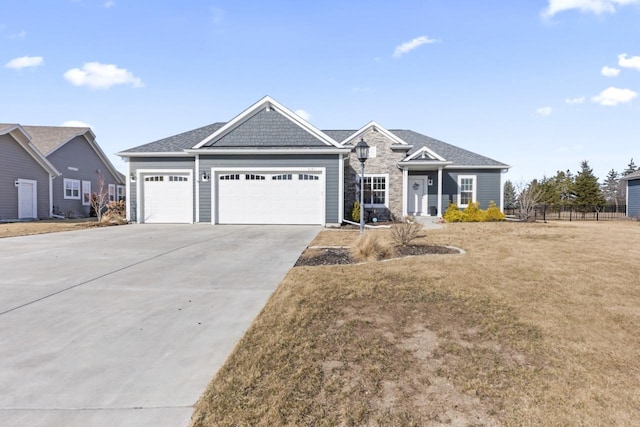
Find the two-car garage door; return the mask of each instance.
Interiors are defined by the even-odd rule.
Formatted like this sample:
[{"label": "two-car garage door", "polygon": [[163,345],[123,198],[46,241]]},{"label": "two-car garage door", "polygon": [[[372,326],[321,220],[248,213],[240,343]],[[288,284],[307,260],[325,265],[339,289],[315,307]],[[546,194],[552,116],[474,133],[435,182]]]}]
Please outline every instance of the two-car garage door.
[{"label": "two-car garage door", "polygon": [[[325,204],[324,188],[325,184],[323,170],[247,170],[225,170],[212,171],[209,185],[205,186],[198,182],[201,197],[211,191],[211,201],[200,202],[200,212],[202,216],[210,206],[212,222],[219,224],[323,224],[325,220],[324,216]],[[194,223],[194,188],[193,176],[190,171],[146,172],[140,174],[140,222],[151,223]]]},{"label": "two-car garage door", "polygon": [[215,186],[213,193],[215,203],[213,209],[217,209],[216,222],[220,224],[322,224],[324,220],[324,181],[322,173],[317,171],[225,171],[214,174]]}]

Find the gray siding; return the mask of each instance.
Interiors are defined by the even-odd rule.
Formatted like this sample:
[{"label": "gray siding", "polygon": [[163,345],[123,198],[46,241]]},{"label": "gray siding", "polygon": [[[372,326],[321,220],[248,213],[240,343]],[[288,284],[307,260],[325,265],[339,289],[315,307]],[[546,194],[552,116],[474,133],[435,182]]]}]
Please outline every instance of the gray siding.
[{"label": "gray siding", "polygon": [[[200,156],[200,170],[210,171],[211,167],[240,167],[244,168],[253,167],[326,167],[325,183],[326,187],[325,196],[325,222],[330,223],[338,223],[342,220],[338,218],[339,206],[339,155],[314,155],[297,156],[287,155],[250,155]],[[211,181],[200,183],[200,222],[211,222],[211,215]]]},{"label": "gray siding", "polygon": [[[195,210],[196,206],[195,195],[195,182],[197,179],[197,175],[195,172],[195,159],[182,157],[168,157],[144,158],[130,157],[129,162],[130,172],[137,176],[137,170],[142,169],[155,169],[160,170],[164,169],[169,170],[173,169],[188,170],[193,171],[194,181],[193,202],[194,210],[193,215],[195,220]],[[131,221],[137,221],[137,211],[138,199],[137,188],[138,182],[130,182],[130,197],[128,201],[127,200]]]},{"label": "gray siding", "polygon": [[480,209],[486,209],[490,201],[494,201],[499,207],[500,201],[500,188],[501,170],[449,170],[445,169],[443,172],[443,185],[442,206],[445,211],[450,202],[458,204],[458,186],[457,181],[459,175],[475,175],[477,188],[476,193],[477,200],[480,204]]},{"label": "gray siding", "polygon": [[627,216],[640,218],[640,179],[627,181],[628,189],[628,210]]},{"label": "gray siding", "polygon": [[39,218],[49,218],[49,175],[23,147],[9,135],[0,135],[0,219],[18,219],[18,189],[15,185],[16,179],[27,179],[37,181],[37,210]]},{"label": "gray siding", "polygon": [[[82,181],[91,181],[91,192],[98,192],[98,169],[105,180],[105,191],[108,191],[108,184],[123,185],[118,183],[118,178],[112,175],[107,167],[98,156],[84,136],[78,136],[46,157],[62,175],[55,179],[53,185],[53,201],[54,211],[67,215],[73,215],[81,217],[89,216],[90,206],[82,204],[82,196],[80,200],[64,198],[64,178],[80,180],[80,191],[82,194]],[[68,167],[77,168],[77,171],[69,170]]]}]

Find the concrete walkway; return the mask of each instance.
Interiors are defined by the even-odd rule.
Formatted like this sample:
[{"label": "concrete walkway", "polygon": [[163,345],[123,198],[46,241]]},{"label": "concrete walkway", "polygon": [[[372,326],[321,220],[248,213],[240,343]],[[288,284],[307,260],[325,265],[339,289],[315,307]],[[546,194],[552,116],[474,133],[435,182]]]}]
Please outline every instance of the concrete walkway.
[{"label": "concrete walkway", "polygon": [[0,424],[8,426],[187,426],[194,403],[301,252],[319,231],[319,227],[293,226],[131,225],[33,236],[0,239]]}]

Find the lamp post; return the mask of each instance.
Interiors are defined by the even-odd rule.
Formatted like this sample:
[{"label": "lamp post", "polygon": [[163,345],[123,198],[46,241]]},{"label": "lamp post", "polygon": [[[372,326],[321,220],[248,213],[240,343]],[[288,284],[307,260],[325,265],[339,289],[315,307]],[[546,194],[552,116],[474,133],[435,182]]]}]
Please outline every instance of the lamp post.
[{"label": "lamp post", "polygon": [[364,179],[365,163],[368,157],[369,151],[369,147],[362,137],[355,147],[356,155],[361,164],[360,194],[360,234],[363,234],[364,230]]}]

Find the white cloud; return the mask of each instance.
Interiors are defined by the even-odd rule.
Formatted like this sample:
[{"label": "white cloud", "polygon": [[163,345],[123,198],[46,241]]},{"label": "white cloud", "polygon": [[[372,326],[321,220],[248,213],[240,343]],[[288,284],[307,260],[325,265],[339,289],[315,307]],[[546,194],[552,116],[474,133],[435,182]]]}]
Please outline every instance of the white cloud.
[{"label": "white cloud", "polygon": [[603,106],[615,106],[621,103],[626,103],[632,101],[639,94],[629,89],[622,89],[614,87],[610,87],[600,92],[600,94],[591,98],[592,101],[599,104]]},{"label": "white cloud", "polygon": [[309,121],[311,117],[309,113],[304,110],[300,109],[296,110],[295,109],[295,114],[296,114],[300,117],[306,121]]},{"label": "white cloud", "polygon": [[420,36],[402,44],[396,47],[394,52],[393,57],[399,57],[424,44],[429,44],[434,43],[438,40],[428,38],[427,36]]},{"label": "white cloud", "polygon": [[19,70],[25,68],[36,68],[44,63],[43,57],[37,56],[33,57],[28,56],[18,57],[11,60],[4,66],[7,68]]},{"label": "white cloud", "polygon": [[582,12],[590,12],[597,15],[605,13],[614,13],[617,7],[631,4],[638,3],[640,0],[549,0],[548,7],[541,13],[546,17],[550,17],[560,12],[576,9]]},{"label": "white cloud", "polygon": [[604,66],[601,70],[601,75],[602,75],[606,77],[614,77],[618,76],[621,70],[619,69],[606,66]]},{"label": "white cloud", "polygon": [[618,65],[625,68],[632,68],[637,70],[640,71],[640,56],[636,56],[630,57],[625,53],[618,55]]},{"label": "white cloud", "polygon": [[119,68],[115,65],[111,64],[103,64],[96,62],[88,62],[83,65],[82,69],[74,68],[69,70],[64,73],[64,78],[72,84],[76,86],[86,86],[93,89],[107,89],[114,85],[129,84],[135,88],[144,87],[141,79],[135,76],[129,71],[123,68]]},{"label": "white cloud", "polygon": [[536,110],[536,114],[540,116],[549,116],[552,112],[553,111],[552,107],[541,107]]},{"label": "white cloud", "polygon": [[11,39],[23,39],[25,38],[27,34],[25,30],[21,30],[20,32],[13,34],[9,35],[8,37]]},{"label": "white cloud", "polygon": [[84,122],[75,120],[70,120],[72,121],[66,121],[61,125],[64,127],[87,127],[91,128],[92,126]]},{"label": "white cloud", "polygon": [[573,98],[569,98],[565,99],[565,103],[571,105],[580,104],[584,103],[585,99],[585,97],[583,96],[581,97]]},{"label": "white cloud", "polygon": [[104,4],[104,8],[108,8],[107,9],[112,7],[115,6],[115,1],[111,0],[106,0]]}]

